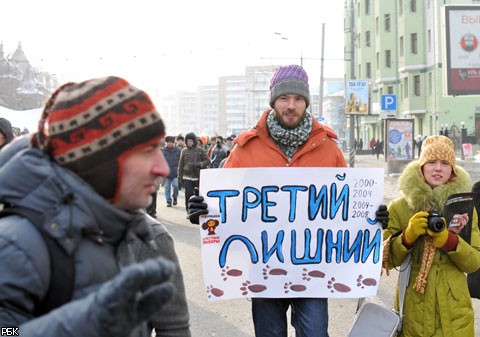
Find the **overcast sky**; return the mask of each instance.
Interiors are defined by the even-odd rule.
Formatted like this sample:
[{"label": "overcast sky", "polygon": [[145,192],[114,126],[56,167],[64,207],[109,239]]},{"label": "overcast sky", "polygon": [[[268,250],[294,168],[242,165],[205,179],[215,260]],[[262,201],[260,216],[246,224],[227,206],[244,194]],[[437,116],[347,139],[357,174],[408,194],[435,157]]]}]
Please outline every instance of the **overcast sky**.
[{"label": "overcast sky", "polygon": [[303,64],[310,76],[311,85],[320,83],[322,23],[325,23],[324,77],[343,77],[343,0],[244,0],[240,1],[226,0],[114,0],[13,0],[2,3],[2,18],[0,22],[0,39],[3,43],[6,56],[13,53],[20,41],[27,56],[33,65],[58,75],[62,82],[69,80],[78,81],[98,76],[115,75],[124,77],[135,85],[145,90],[153,90],[161,95],[178,90],[193,90],[199,85],[216,84],[218,76],[243,75],[245,66],[300,63],[300,56],[304,57]]}]

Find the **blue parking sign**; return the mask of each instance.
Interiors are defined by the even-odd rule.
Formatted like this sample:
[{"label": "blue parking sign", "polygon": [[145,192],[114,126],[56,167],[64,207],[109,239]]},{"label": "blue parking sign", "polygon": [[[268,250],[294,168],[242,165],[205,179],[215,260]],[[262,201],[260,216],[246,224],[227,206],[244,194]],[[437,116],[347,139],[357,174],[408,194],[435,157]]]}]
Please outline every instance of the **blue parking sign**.
[{"label": "blue parking sign", "polygon": [[397,109],[396,104],[396,95],[390,94],[386,95],[382,95],[381,98],[381,109],[383,110],[394,111]]}]

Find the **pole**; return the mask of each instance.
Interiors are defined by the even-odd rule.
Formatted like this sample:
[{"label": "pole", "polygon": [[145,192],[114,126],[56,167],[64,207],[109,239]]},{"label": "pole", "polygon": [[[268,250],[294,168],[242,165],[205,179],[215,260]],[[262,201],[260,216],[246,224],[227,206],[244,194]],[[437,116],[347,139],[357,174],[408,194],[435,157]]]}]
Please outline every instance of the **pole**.
[{"label": "pole", "polygon": [[[355,61],[354,54],[355,42],[354,19],[354,7],[353,0],[350,0],[350,79],[355,79],[355,68],[354,59]],[[354,143],[355,135],[355,117],[352,113],[349,116],[349,150],[350,148],[349,155],[350,153],[349,160],[349,166],[354,168],[355,160],[355,141]]]},{"label": "pole", "polygon": [[319,104],[318,117],[323,117],[323,98],[324,94],[323,94],[324,74],[324,52],[325,32],[325,23],[322,23],[322,40],[321,61],[320,81],[319,96]]}]

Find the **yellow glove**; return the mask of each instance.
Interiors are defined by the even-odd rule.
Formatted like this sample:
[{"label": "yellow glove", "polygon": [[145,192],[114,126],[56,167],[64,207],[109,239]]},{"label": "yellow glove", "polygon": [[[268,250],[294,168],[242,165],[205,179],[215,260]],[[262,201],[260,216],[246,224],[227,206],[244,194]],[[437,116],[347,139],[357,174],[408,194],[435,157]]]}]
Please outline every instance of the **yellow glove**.
[{"label": "yellow glove", "polygon": [[427,234],[433,238],[433,243],[436,248],[441,248],[446,244],[449,234],[448,229],[445,228],[445,229],[439,232],[434,232],[428,229],[427,232]]},{"label": "yellow glove", "polygon": [[410,219],[407,227],[404,233],[404,237],[407,244],[411,245],[417,240],[419,236],[427,234],[427,229],[428,223],[427,219],[428,213],[423,211],[420,211],[413,215]]}]

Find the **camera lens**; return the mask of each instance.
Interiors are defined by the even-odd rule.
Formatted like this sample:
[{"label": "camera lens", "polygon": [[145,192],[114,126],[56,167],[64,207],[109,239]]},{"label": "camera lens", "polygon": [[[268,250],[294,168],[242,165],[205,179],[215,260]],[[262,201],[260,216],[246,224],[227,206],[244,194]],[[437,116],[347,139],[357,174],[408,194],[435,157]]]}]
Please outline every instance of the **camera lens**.
[{"label": "camera lens", "polygon": [[428,227],[432,232],[436,232],[437,233],[442,231],[445,229],[446,225],[439,213],[432,211],[430,211],[428,217],[427,216],[428,223]]}]

